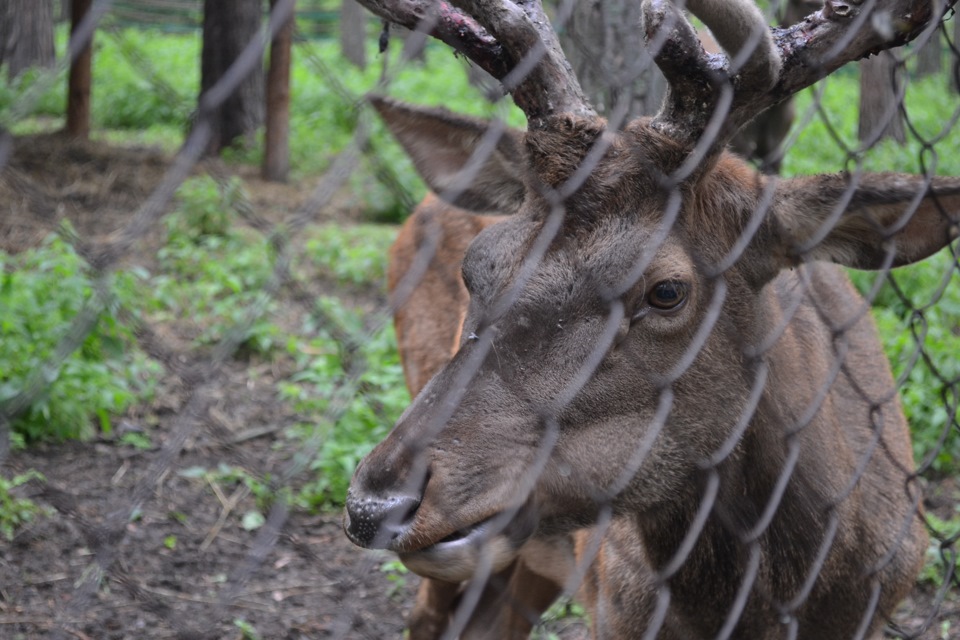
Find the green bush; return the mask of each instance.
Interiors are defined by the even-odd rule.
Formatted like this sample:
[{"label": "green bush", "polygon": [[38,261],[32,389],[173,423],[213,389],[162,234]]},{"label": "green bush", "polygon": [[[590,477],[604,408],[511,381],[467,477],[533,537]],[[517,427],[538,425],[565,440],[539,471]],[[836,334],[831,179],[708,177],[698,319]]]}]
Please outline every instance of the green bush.
[{"label": "green bush", "polygon": [[0,475],[0,534],[9,541],[13,539],[17,529],[28,523],[38,514],[42,512],[41,506],[26,498],[19,498],[13,495],[12,490],[32,480],[43,482],[45,477],[34,469],[25,473],[17,475],[8,480],[5,476]]},{"label": "green bush", "polygon": [[320,270],[320,275],[328,278],[338,285],[354,286],[371,285],[382,287],[386,279],[386,255],[397,234],[395,227],[376,225],[363,225],[349,226],[333,224],[326,224],[310,230],[310,235],[305,244],[305,257]]},{"label": "green bush", "polygon": [[166,219],[169,240],[159,252],[161,272],[152,279],[152,288],[155,299],[156,319],[163,321],[175,318],[190,318],[199,328],[198,341],[209,344],[223,339],[228,331],[241,329],[245,332],[240,338],[243,345],[258,353],[266,353],[275,346],[280,330],[266,317],[277,308],[276,302],[265,295],[264,289],[272,274],[271,257],[274,253],[270,241],[262,235],[240,226],[234,209],[245,197],[240,179],[233,178],[222,185],[205,176],[187,180],[178,192],[176,209]]},{"label": "green bush", "polygon": [[144,37],[144,32],[133,28],[114,31],[101,32],[95,40],[93,80],[93,116],[98,127],[125,129],[144,129],[161,124],[185,131],[191,113],[195,110],[199,89],[200,34],[160,34],[150,31],[148,39]]},{"label": "green bush", "polygon": [[107,280],[107,300],[92,331],[83,339],[81,345],[61,363],[49,362],[58,342],[64,338],[74,317],[88,305],[99,306],[94,294],[94,284],[81,258],[61,239],[51,236],[40,246],[12,257],[0,252],[0,342],[4,347],[0,352],[0,403],[8,403],[35,379],[44,386],[43,393],[12,422],[13,432],[27,442],[91,437],[95,420],[104,432],[111,431],[112,417],[123,413],[131,404],[149,397],[159,374],[159,367],[138,348],[131,329],[120,320],[122,310],[135,310],[144,273],[138,272],[119,273]]},{"label": "green bush", "polygon": [[328,508],[341,503],[356,465],[386,434],[409,402],[392,328],[389,324],[371,329],[364,327],[362,313],[345,307],[337,298],[320,298],[316,312],[307,319],[303,332],[314,337],[291,342],[289,349],[297,363],[297,372],[280,386],[281,397],[288,401],[302,417],[302,422],[287,435],[296,439],[322,443],[310,466],[316,476],[299,491],[296,503],[308,509]]}]

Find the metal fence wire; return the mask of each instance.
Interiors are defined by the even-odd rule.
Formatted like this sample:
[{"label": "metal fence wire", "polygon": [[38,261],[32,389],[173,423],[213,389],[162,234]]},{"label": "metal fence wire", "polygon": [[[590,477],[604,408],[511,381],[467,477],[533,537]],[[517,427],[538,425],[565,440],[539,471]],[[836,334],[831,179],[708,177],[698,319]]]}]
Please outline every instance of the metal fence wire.
[{"label": "metal fence wire", "polygon": [[[960,370],[955,349],[960,343],[960,182],[954,169],[960,57],[951,2],[790,3],[810,18],[785,16],[786,2],[764,6],[763,21],[784,27],[758,30],[752,3],[686,2],[719,43],[703,42],[673,2],[556,3],[544,14],[538,3],[379,3],[361,3],[412,32],[380,40],[404,55],[381,55],[382,75],[358,110],[353,138],[284,217],[252,188],[230,200],[237,226],[259,239],[263,276],[235,314],[205,340],[183,335],[186,318],[117,308],[116,281],[139,264],[159,262],[177,191],[193,175],[210,175],[228,191],[233,167],[204,158],[213,115],[262,57],[276,26],[273,19],[200,102],[192,128],[177,151],[146,189],[132,189],[122,227],[73,225],[59,232],[85,264],[89,292],[59,330],[56,345],[20,379],[0,370],[0,462],[8,479],[38,468],[46,476],[0,492],[4,519],[25,496],[42,507],[0,546],[0,636],[14,638],[383,638],[504,638],[960,638],[957,538],[960,534]],[[110,309],[161,371],[158,397],[114,420],[114,431],[151,431],[147,447],[124,447],[103,429],[90,441],[10,448],[14,424],[43,399],[104,317]],[[305,235],[319,222],[336,221],[352,174],[365,162],[394,184],[393,157],[369,141],[378,112],[434,190],[406,222],[390,255],[390,294],[301,277]],[[31,165],[24,150],[51,142],[43,136],[14,135],[58,76],[54,69],[7,107],[0,139],[0,196],[5,234],[0,289],[14,286],[15,255],[35,241],[24,230],[78,210],[79,182],[51,188],[46,171],[59,163],[100,163],[97,144],[53,138],[56,151]],[[355,402],[368,398],[379,363],[361,354],[394,321],[411,402],[389,435],[358,445],[365,452],[338,514],[315,513],[293,496],[327,472],[315,463]],[[502,81],[483,80],[494,113],[514,98],[526,114],[527,131],[390,99],[394,79],[419,64],[431,33]],[[319,410],[281,403],[310,353],[250,354],[249,337],[265,321],[296,324],[336,342],[338,374]],[[887,64],[864,90],[891,87],[889,104],[857,140],[848,130],[863,57],[908,34],[914,42],[872,58]],[[365,316],[348,332],[318,298],[364,298]],[[316,80],[350,93],[306,43],[294,52],[312,60]],[[99,2],[76,36],[81,43],[109,20],[110,2]],[[84,198],[108,191],[126,175],[112,168]],[[920,78],[920,59],[933,49],[941,70]],[[902,121],[903,144],[884,137]],[[133,67],[158,64],[133,50]],[[557,57],[556,32],[573,65]],[[574,72],[603,118],[580,95]],[[375,401],[370,415],[393,421]],[[216,263],[215,244],[197,250]],[[428,56],[454,55],[433,43]],[[721,151],[729,142],[747,161]]]}]

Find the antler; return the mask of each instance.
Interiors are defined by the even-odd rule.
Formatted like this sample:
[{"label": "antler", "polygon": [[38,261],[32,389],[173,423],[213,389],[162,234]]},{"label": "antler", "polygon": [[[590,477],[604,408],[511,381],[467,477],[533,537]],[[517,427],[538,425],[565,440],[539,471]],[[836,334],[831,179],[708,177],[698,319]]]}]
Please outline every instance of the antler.
[{"label": "antler", "polygon": [[526,114],[529,128],[539,128],[551,114],[570,113],[587,116],[595,115],[561,49],[556,36],[539,0],[521,0],[498,2],[487,0],[447,2],[440,0],[402,0],[398,1],[358,0],[378,16],[415,30],[425,31],[455,48],[503,83],[506,90],[512,94],[515,102]]},{"label": "antler", "polygon": [[687,0],[686,7],[709,27],[731,58],[705,53],[692,27],[674,2],[666,0],[644,0],[645,31],[654,58],[669,82],[668,93],[660,113],[654,118],[654,125],[693,146],[709,131],[708,150],[718,150],[744,125],[761,112],[809,86],[849,62],[906,43],[918,35],[933,20],[939,20],[955,0],[827,0],[823,9],[788,29],[770,29],[758,9],[748,0]]},{"label": "antler", "polygon": [[[904,43],[916,37],[932,20],[938,20],[958,0],[826,0],[824,7],[790,29],[769,29],[761,12],[750,0],[686,0],[685,6],[709,27],[729,56],[707,54],[682,11],[683,0],[642,0],[646,36],[655,60],[668,80],[669,88],[664,104],[652,124],[692,147],[700,143],[708,154],[718,150],[745,124],[767,108],[782,101],[849,62]],[[447,43],[501,81],[528,118],[528,127],[538,129],[555,113],[595,116],[563,52],[539,0],[359,0],[364,6],[385,19],[429,34]]]}]

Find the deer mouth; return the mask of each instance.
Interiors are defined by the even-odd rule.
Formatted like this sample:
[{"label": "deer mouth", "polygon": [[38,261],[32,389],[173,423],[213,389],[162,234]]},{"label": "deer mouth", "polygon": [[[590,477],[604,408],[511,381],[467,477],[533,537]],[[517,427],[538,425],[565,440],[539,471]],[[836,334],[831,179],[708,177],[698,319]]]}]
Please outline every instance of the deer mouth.
[{"label": "deer mouth", "polygon": [[533,534],[536,528],[536,519],[531,509],[523,508],[514,515],[503,512],[457,531],[430,545],[415,551],[398,553],[399,558],[407,568],[421,576],[451,582],[462,582],[470,579],[480,571],[495,573],[504,569],[515,560],[521,547]]}]

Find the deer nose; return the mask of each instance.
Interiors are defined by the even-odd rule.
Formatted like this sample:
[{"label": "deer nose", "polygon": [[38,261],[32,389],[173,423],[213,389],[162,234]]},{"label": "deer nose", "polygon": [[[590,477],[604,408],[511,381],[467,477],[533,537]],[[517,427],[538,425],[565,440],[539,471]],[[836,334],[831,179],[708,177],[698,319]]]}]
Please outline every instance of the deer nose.
[{"label": "deer nose", "polygon": [[344,523],[344,530],[350,540],[359,546],[372,549],[388,549],[391,543],[408,529],[420,502],[419,496],[397,495],[384,497],[358,496],[351,489],[348,493],[346,504],[346,515]]}]

